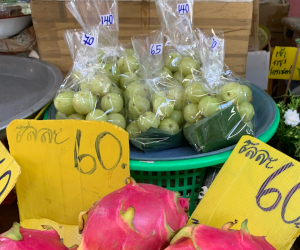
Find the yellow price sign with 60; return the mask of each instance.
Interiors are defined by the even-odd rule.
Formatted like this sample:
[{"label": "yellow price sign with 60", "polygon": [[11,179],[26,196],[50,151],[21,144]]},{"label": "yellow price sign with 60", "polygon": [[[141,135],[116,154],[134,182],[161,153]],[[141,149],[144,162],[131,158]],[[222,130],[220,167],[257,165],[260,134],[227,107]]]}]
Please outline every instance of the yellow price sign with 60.
[{"label": "yellow price sign with 60", "polygon": [[243,136],[224,165],[209,189],[191,217],[189,223],[196,224],[200,223],[220,228],[225,222],[238,220],[239,222],[233,229],[239,229],[241,222],[248,218],[249,231],[254,235],[266,236],[266,239],[277,249],[284,250],[288,250],[300,233],[300,205],[299,201],[300,197],[300,164],[296,161],[257,139],[250,136]]},{"label": "yellow price sign with 60", "polygon": [[125,185],[124,179],[130,175],[129,166],[129,142],[128,133],[122,129],[107,122],[66,120],[49,121],[15,120],[7,128],[8,139],[11,153],[22,167],[22,173],[18,180],[16,188],[20,207],[20,216],[21,222],[27,219],[34,218],[38,214],[40,218],[45,218],[69,225],[76,225],[78,214],[82,211],[86,211],[98,200],[109,193]]}]

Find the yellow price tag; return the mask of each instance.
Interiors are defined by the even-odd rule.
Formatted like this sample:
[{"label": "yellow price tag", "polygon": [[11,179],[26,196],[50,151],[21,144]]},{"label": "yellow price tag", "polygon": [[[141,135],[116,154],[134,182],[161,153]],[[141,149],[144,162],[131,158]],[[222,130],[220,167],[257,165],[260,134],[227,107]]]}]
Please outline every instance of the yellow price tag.
[{"label": "yellow price tag", "polygon": [[197,224],[199,223],[219,228],[227,222],[238,220],[239,224],[232,228],[239,229],[242,221],[248,218],[248,225],[251,234],[265,237],[276,249],[285,250],[290,249],[293,243],[300,233],[300,189],[300,163],[255,138],[248,136],[243,136],[224,165],[209,189],[189,220],[189,224]]},{"label": "yellow price tag", "polygon": [[19,166],[14,159],[9,153],[2,143],[0,141],[0,204],[2,203],[5,198],[13,188],[17,180],[17,179],[21,172]]},{"label": "yellow price tag", "polygon": [[[272,58],[269,71],[269,78],[272,79],[289,79],[291,74],[292,68],[295,58],[297,50],[297,48],[293,47],[275,47],[272,57]],[[293,77],[292,79],[295,80],[300,80],[300,55],[297,60],[297,61]]]},{"label": "yellow price tag", "polygon": [[40,229],[41,222],[49,224],[48,220],[60,223],[58,230],[64,225],[77,225],[79,212],[87,210],[98,200],[109,193],[124,186],[124,179],[130,175],[129,166],[129,142],[128,133],[117,126],[104,122],[81,121],[71,120],[49,121],[21,120],[14,120],[7,128],[8,139],[11,153],[23,169],[16,186],[21,224]]}]

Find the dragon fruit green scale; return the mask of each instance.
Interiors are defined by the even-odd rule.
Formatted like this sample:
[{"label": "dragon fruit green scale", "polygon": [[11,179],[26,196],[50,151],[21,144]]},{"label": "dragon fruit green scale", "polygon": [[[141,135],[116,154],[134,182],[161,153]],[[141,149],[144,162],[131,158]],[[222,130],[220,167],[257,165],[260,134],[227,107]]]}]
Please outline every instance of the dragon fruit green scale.
[{"label": "dragon fruit green scale", "polygon": [[82,235],[82,241],[77,250],[97,250],[101,249],[120,250],[161,250],[167,247],[175,232],[186,225],[188,218],[186,212],[188,208],[188,199],[179,197],[179,193],[173,192],[158,186],[147,184],[138,184],[131,178],[127,178],[125,181],[127,185],[122,188],[111,193],[99,200],[87,213],[87,219],[83,229],[83,219],[82,216],[85,212],[81,214],[79,222],[79,229],[83,230]]}]

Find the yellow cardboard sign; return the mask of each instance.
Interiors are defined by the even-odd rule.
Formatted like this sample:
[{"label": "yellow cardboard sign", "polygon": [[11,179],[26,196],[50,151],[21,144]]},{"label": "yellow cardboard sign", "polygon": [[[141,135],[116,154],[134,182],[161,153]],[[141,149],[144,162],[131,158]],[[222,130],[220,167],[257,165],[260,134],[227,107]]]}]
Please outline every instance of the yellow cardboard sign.
[{"label": "yellow cardboard sign", "polygon": [[300,163],[255,138],[248,136],[243,136],[224,165],[202,200],[190,218],[189,224],[203,224],[219,228],[227,222],[238,220],[238,224],[233,227],[235,229],[240,229],[241,223],[248,218],[248,227],[251,234],[259,236],[266,236],[266,239],[278,250],[289,250],[300,233]]},{"label": "yellow cardboard sign", "polygon": [[[289,79],[291,74],[292,68],[295,58],[297,50],[297,48],[293,47],[275,47],[272,57],[272,58],[269,71],[269,78],[272,79]],[[300,80],[300,55],[298,58],[292,80]]]},{"label": "yellow cardboard sign", "polygon": [[80,237],[77,232],[78,216],[81,211],[86,211],[98,200],[109,193],[124,186],[124,179],[130,175],[129,166],[129,140],[127,132],[116,126],[105,122],[66,120],[54,121],[14,120],[7,128],[8,139],[11,153],[22,168],[22,173],[16,184],[21,225],[27,227],[41,229],[40,225],[46,224],[51,225],[57,230],[67,246],[79,243]]},{"label": "yellow cardboard sign", "polygon": [[20,175],[21,171],[20,172],[20,167],[1,142],[0,143],[0,204],[2,203],[5,198],[13,188],[14,187],[18,177]]}]

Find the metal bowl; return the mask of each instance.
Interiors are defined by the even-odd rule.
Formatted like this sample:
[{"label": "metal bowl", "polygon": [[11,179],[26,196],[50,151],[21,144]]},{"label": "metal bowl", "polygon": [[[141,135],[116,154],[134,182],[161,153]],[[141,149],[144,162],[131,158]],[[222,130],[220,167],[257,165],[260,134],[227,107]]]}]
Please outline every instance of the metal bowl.
[{"label": "metal bowl", "polygon": [[25,15],[23,16],[0,19],[0,39],[8,38],[17,34],[23,30],[27,28],[32,24],[31,15]]},{"label": "metal bowl", "polygon": [[50,63],[35,59],[14,56],[0,55],[0,141],[6,137],[6,128],[11,121],[17,119],[22,119],[30,117],[42,108],[53,99],[57,91],[63,80],[63,76],[59,69]]}]

